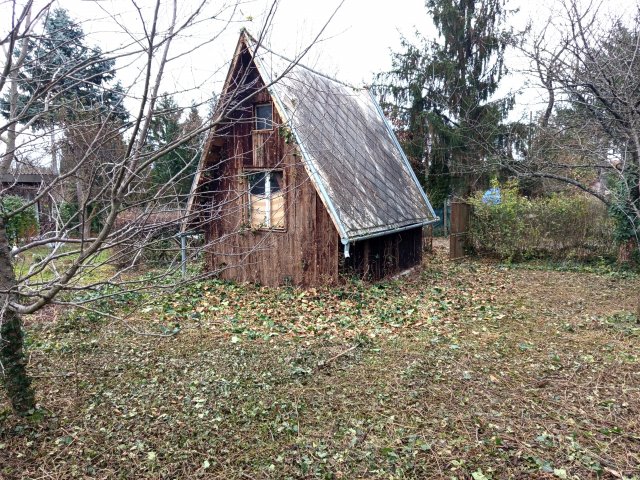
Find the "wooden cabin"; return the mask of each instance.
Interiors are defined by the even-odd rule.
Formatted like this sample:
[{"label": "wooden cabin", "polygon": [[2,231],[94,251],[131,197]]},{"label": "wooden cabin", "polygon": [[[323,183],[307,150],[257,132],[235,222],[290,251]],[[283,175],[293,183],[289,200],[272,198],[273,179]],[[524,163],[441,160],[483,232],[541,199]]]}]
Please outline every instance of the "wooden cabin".
[{"label": "wooden cabin", "polygon": [[33,168],[23,168],[21,169],[0,175],[0,197],[6,195],[14,195],[23,198],[25,201],[33,203],[38,221],[38,232],[34,232],[42,235],[55,229],[55,223],[53,217],[53,208],[51,195],[40,196],[43,190],[54,181],[55,176],[49,172],[43,172]]},{"label": "wooden cabin", "polygon": [[204,230],[207,243],[206,267],[223,278],[269,285],[317,285],[337,282],[342,272],[376,280],[418,264],[421,260],[423,226],[436,220],[433,210],[379,105],[367,89],[354,88],[300,65],[296,65],[257,44],[247,32],[242,31],[217,108],[216,119],[201,159],[189,202],[189,227]]}]

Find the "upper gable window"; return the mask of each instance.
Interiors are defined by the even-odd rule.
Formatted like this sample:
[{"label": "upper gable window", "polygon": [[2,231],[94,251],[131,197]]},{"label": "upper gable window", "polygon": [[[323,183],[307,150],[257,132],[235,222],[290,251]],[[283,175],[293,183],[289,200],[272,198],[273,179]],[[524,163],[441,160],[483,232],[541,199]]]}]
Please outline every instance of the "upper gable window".
[{"label": "upper gable window", "polygon": [[271,130],[273,126],[273,117],[272,106],[269,102],[269,104],[261,104],[255,106],[255,130]]}]

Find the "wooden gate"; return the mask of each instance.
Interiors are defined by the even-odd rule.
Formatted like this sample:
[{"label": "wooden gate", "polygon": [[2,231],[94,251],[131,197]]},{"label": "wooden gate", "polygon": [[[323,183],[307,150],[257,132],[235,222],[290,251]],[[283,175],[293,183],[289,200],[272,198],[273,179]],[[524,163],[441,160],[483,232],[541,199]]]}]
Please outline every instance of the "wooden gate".
[{"label": "wooden gate", "polygon": [[450,231],[450,249],[449,258],[453,260],[463,258],[466,254],[468,239],[468,233],[471,209],[471,205],[461,200],[454,200],[451,204]]}]

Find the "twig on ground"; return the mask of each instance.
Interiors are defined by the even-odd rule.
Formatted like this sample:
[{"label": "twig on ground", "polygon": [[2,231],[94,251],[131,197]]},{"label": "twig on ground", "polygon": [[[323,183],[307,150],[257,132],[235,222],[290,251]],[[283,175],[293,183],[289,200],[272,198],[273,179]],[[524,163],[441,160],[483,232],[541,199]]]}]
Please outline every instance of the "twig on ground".
[{"label": "twig on ground", "polygon": [[317,366],[319,369],[327,366],[332,362],[341,357],[349,353],[358,347],[358,345],[353,345],[353,346],[342,352],[326,360],[318,362]]}]

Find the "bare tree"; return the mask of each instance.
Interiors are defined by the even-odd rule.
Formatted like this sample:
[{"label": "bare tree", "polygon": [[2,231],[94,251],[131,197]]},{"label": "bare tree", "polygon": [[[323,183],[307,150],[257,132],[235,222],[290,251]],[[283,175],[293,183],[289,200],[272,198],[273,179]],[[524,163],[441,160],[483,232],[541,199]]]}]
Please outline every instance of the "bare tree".
[{"label": "bare tree", "polygon": [[[33,313],[52,303],[90,308],[88,301],[120,292],[154,288],[191,280],[196,277],[179,280],[180,260],[173,261],[142,279],[131,274],[131,269],[146,248],[153,248],[160,232],[176,232],[185,218],[184,201],[177,201],[172,185],[193,171],[191,165],[199,159],[197,153],[162,187],[149,192],[148,182],[155,163],[166,154],[189,143],[219,123],[248,99],[241,94],[218,99],[212,117],[196,128],[186,129],[171,142],[157,149],[149,145],[150,130],[158,111],[159,91],[166,88],[167,73],[172,63],[205,48],[212,51],[223,32],[238,20],[240,0],[195,3],[189,12],[179,11],[177,0],[157,0],[150,11],[142,10],[135,1],[131,4],[139,19],[136,29],[130,29],[113,17],[113,25],[130,39],[124,46],[84,58],[76,65],[67,66],[63,74],[54,75],[36,89],[25,104],[13,102],[10,114],[0,127],[5,146],[1,174],[9,173],[16,164],[48,158],[49,135],[40,130],[28,132],[45,113],[50,119],[61,102],[56,102],[69,90],[92,80],[77,73],[104,59],[143,65],[138,76],[124,91],[132,100],[133,110],[127,121],[118,121],[115,111],[123,105],[97,109],[78,103],[76,111],[69,112],[70,102],[64,102],[65,111],[57,135],[62,140],[63,168],[51,182],[43,184],[37,196],[19,209],[1,213],[0,222],[0,359],[7,392],[16,413],[26,413],[35,407],[35,400],[26,369],[21,316]],[[13,99],[16,82],[25,66],[24,41],[41,39],[41,20],[49,12],[51,2],[36,11],[32,0],[22,4],[15,0],[4,3],[11,9],[14,20],[1,41],[4,48],[4,62],[0,79],[0,96],[8,90]],[[4,227],[17,213],[48,197],[54,204],[55,230],[27,241],[11,250]],[[277,10],[278,1],[273,0],[267,11],[255,42],[260,49]],[[207,24],[207,39],[199,44],[186,46],[182,41],[192,30]],[[62,212],[64,192],[73,189],[79,207],[70,213]],[[34,103],[46,100],[47,111],[34,114],[29,109]],[[30,251],[46,251],[31,263],[21,263]],[[205,218],[212,212],[190,211],[194,217]],[[93,273],[101,269],[108,273],[97,278]],[[289,63],[293,66],[308,48]],[[105,269],[106,265],[118,265],[117,269]]]},{"label": "bare tree", "polygon": [[603,11],[602,4],[594,2],[584,5],[576,0],[566,0],[561,6],[561,13],[553,17],[522,48],[531,61],[531,72],[547,95],[548,103],[539,120],[522,158],[504,163],[513,172],[522,177],[542,178],[571,185],[596,197],[608,205],[618,224],[618,238],[621,243],[621,258],[628,258],[632,250],[640,244],[640,125],[640,7],[636,6],[635,16],[629,19],[608,16]]}]

